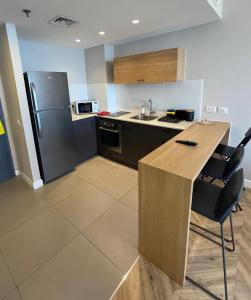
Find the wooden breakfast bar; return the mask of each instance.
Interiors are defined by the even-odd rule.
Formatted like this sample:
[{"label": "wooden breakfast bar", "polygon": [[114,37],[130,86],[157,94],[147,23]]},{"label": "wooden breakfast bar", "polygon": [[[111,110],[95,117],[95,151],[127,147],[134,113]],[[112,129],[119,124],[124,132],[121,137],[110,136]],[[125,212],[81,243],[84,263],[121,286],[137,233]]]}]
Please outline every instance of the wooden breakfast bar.
[{"label": "wooden breakfast bar", "polygon": [[[215,122],[212,124],[205,125],[196,123],[139,161],[139,252],[158,267],[170,277],[178,283],[183,286],[186,273],[186,266],[189,237],[189,231],[193,185],[195,180],[208,160],[214,152],[218,144],[222,142],[227,143],[228,141],[230,127],[229,123],[219,122]],[[193,140],[199,143],[196,147],[191,147],[176,143],[176,139],[189,140]]]}]

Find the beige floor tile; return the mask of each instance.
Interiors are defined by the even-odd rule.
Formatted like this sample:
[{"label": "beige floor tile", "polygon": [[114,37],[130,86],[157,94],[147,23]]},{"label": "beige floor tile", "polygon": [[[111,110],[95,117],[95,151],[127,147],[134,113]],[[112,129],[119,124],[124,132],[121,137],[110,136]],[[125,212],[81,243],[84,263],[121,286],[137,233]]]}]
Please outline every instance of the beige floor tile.
[{"label": "beige floor tile", "polygon": [[8,182],[8,185],[4,185],[4,189],[0,184],[0,236],[8,233],[15,228],[20,225],[42,212],[49,207],[49,204],[42,198],[38,192],[33,190],[21,179],[13,179]]},{"label": "beige floor tile", "polygon": [[94,244],[124,273],[128,271],[138,256],[138,250],[128,242],[115,232],[108,226],[104,226],[104,224],[98,220],[97,220],[89,226],[88,225],[87,229],[82,233]]},{"label": "beige floor tile", "polygon": [[21,177],[22,176],[17,176],[3,183],[0,183],[0,192],[1,198],[5,199],[12,196],[15,196],[18,192],[23,191],[32,190],[30,186],[26,183],[24,181]]},{"label": "beige floor tile", "polygon": [[18,284],[44,263],[54,254],[78,234],[76,229],[53,209],[50,209],[27,222],[23,225],[14,231],[0,239],[0,247],[16,282]]},{"label": "beige floor tile", "polygon": [[137,248],[138,240],[138,217],[136,212],[122,204],[117,203],[109,209],[101,216],[95,221],[86,228],[83,233],[108,257],[123,271],[127,271],[137,257],[138,253]]},{"label": "beige floor tile", "polygon": [[89,184],[77,190],[63,200],[55,204],[56,209],[57,209],[73,224],[81,231],[88,225],[92,222],[115,202],[115,200],[103,192],[99,190],[95,187]]},{"label": "beige floor tile", "polygon": [[27,280],[18,287],[24,300],[67,300],[71,299],[78,300],[106,300],[110,297],[122,278],[121,272],[86,239],[81,235],[70,243],[40,269],[36,272]]},{"label": "beige floor tile", "polygon": [[5,296],[9,293],[15,288],[15,284],[12,278],[8,268],[1,254],[0,255],[0,299]]},{"label": "beige floor tile", "polygon": [[17,289],[16,289],[13,291],[5,297],[4,296],[3,300],[22,300],[20,295]]},{"label": "beige floor tile", "polygon": [[99,189],[103,190],[103,191],[111,196],[115,199],[118,200],[134,187],[137,183],[137,177],[132,175],[128,174],[128,172],[122,169],[116,168],[114,168],[108,172],[103,176],[99,177],[91,182],[94,185]]},{"label": "beige floor tile", "polygon": [[126,166],[119,164],[117,164],[117,166],[119,169],[123,169],[124,170],[131,175],[138,176],[138,171],[132,168],[130,168]]},{"label": "beige floor tile", "polygon": [[135,186],[135,187],[124,196],[120,199],[120,202],[124,204],[130,208],[135,209],[133,210],[138,211],[138,185]]},{"label": "beige floor tile", "polygon": [[98,156],[85,162],[78,167],[76,172],[79,177],[88,182],[90,182],[103,175],[104,175],[113,168],[115,167],[114,163],[105,159],[101,157]]},{"label": "beige floor tile", "polygon": [[44,186],[43,188],[39,189],[39,191],[43,197],[51,203],[55,203],[60,200],[64,199],[66,197],[71,193],[81,187],[85,185],[87,183],[78,176],[77,175],[77,171],[74,171]]}]

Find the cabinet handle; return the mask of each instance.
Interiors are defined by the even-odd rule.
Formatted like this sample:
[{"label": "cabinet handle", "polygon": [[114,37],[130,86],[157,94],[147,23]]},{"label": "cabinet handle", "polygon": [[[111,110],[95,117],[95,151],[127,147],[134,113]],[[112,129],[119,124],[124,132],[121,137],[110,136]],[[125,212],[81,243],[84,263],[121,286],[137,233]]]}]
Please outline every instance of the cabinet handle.
[{"label": "cabinet handle", "polygon": [[138,82],[144,82],[144,79],[137,79]]}]

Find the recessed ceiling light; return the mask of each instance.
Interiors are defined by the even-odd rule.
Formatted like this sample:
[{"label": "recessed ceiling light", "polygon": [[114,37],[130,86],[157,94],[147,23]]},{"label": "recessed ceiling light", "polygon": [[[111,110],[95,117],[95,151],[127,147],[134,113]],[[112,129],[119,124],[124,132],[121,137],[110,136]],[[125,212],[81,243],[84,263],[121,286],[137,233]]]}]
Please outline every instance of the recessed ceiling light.
[{"label": "recessed ceiling light", "polygon": [[105,35],[105,32],[103,31],[101,31],[100,30],[99,35]]},{"label": "recessed ceiling light", "polygon": [[141,21],[137,19],[136,19],[132,21],[133,24],[137,24]]},{"label": "recessed ceiling light", "polygon": [[75,39],[75,43],[76,42],[78,43],[82,41],[79,39]]}]

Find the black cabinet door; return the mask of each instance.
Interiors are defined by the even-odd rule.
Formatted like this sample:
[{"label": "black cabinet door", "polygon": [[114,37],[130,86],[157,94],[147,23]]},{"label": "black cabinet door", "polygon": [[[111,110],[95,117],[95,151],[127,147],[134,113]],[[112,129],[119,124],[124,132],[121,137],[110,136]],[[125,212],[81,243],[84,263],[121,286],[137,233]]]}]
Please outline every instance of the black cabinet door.
[{"label": "black cabinet door", "polygon": [[90,117],[92,118],[88,118],[76,121],[73,122],[75,141],[77,157],[78,162],[80,163],[92,157],[97,154],[97,147],[96,126],[96,121],[95,117]]},{"label": "black cabinet door", "polygon": [[168,128],[156,127],[151,127],[150,138],[150,152],[154,150],[166,142],[174,137],[182,131],[180,130]]},{"label": "black cabinet door", "polygon": [[151,126],[144,125],[140,124],[125,122],[123,122],[122,133],[122,146],[123,160],[124,160],[126,164],[130,165],[132,167],[137,168],[138,166],[138,161],[150,152],[149,149],[149,131]]}]

